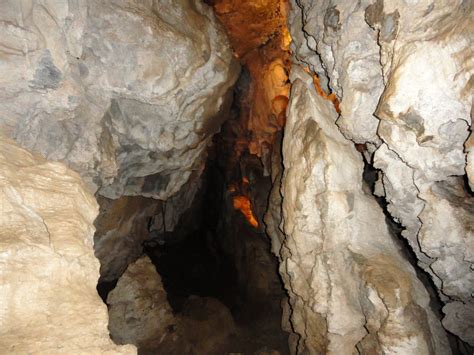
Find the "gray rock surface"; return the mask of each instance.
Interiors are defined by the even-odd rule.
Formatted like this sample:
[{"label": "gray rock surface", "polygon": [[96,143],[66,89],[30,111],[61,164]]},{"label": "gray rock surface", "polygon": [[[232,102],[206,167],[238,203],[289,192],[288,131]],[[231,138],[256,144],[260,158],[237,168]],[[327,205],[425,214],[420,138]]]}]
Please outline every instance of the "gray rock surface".
[{"label": "gray rock surface", "polygon": [[146,255],[129,265],[126,271],[119,280],[115,289],[110,292],[107,299],[109,307],[109,328],[112,339],[118,344],[135,344],[139,350],[148,349],[157,349],[167,343],[176,343],[178,339],[175,333],[177,321],[168,302],[166,292],[163,287],[161,279],[150,259]]},{"label": "gray rock surface", "polygon": [[366,143],[368,160],[381,172],[381,178],[377,185],[376,193],[385,197],[391,216],[405,228],[402,234],[416,253],[420,266],[432,277],[442,299],[446,303],[444,325],[449,330],[474,345],[467,329],[474,329],[472,312],[474,283],[473,253],[474,223],[472,194],[464,186],[462,175],[466,174],[472,187],[472,138],[468,141],[472,109],[473,3],[464,1],[363,1],[359,2],[302,0],[294,3],[290,23],[297,58],[303,63],[310,63],[341,99],[341,114],[337,122],[342,133],[356,143]]},{"label": "gray rock surface", "polygon": [[98,0],[83,0],[75,2],[48,2],[7,0],[0,5],[0,54],[2,58],[0,69],[0,130],[30,150],[39,152],[49,160],[62,161],[81,174],[91,190],[109,198],[117,198],[123,195],[137,195],[165,199],[177,192],[195,170],[199,170],[210,138],[219,128],[218,113],[225,109],[229,89],[237,78],[238,70],[227,41],[210,8],[199,1],[189,0],[170,1]]},{"label": "gray rock surface", "polygon": [[[139,196],[126,196],[113,200],[99,196],[98,200],[100,208],[100,212],[95,222],[96,230],[94,237],[94,246],[95,254],[101,264],[100,272],[102,281],[108,281],[117,280],[123,273],[129,264],[139,258],[143,253],[144,242],[155,243],[165,242],[165,238],[170,236],[178,223],[180,217],[187,213],[192,213],[191,205],[201,184],[201,170],[193,172],[190,178],[181,188],[179,192],[165,201]],[[172,234],[173,240],[178,238],[177,232]]]}]

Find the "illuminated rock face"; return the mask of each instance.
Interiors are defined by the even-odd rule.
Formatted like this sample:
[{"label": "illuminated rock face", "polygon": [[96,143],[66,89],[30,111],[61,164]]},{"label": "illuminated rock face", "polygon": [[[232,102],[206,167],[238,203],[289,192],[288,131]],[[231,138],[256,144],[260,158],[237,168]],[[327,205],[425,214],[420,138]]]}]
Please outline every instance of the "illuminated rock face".
[{"label": "illuminated rock face", "polygon": [[[339,97],[341,114],[335,123],[345,137],[356,143],[364,143],[366,147],[365,157],[381,172],[375,192],[388,202],[388,213],[405,228],[402,234],[416,254],[420,266],[430,275],[438,289],[441,300],[445,303],[443,324],[447,329],[472,345],[474,275],[474,241],[473,198],[464,185],[462,176],[466,173],[472,188],[472,138],[468,141],[472,100],[472,66],[468,63],[472,54],[472,40],[468,39],[473,30],[472,16],[473,6],[470,2],[452,1],[441,4],[435,1],[419,1],[408,4],[403,1],[372,1],[352,2],[338,1],[330,3],[310,0],[294,1],[290,18],[290,26],[296,58],[305,64],[309,63]],[[348,159],[343,155],[337,159]]]},{"label": "illuminated rock face", "polygon": [[177,192],[195,170],[200,169],[209,140],[220,124],[217,114],[225,108],[228,89],[233,85],[238,73],[237,65],[233,58],[226,38],[209,7],[192,0],[142,2],[129,0],[64,2],[52,2],[45,6],[35,1],[18,2],[13,0],[2,2],[0,10],[1,31],[0,38],[2,60],[0,74],[0,129],[30,150],[39,152],[49,160],[63,161],[81,175],[91,189],[111,199],[124,195],[139,195],[164,199]]},{"label": "illuminated rock face", "polygon": [[132,354],[137,353],[133,346],[117,346],[110,340],[107,328],[108,317],[106,307],[100,299],[95,289],[99,273],[99,264],[93,253],[93,222],[98,212],[97,203],[77,174],[60,163],[49,162],[20,148],[12,141],[1,138],[0,143],[0,333],[0,354],[42,353],[91,354]]},{"label": "illuminated rock face", "polygon": [[331,102],[317,95],[312,84],[312,78],[297,67],[292,68],[292,88],[282,152],[284,169],[281,184],[282,206],[282,230],[286,238],[274,242],[280,243],[281,272],[290,297],[290,323],[298,337],[292,336],[290,346],[294,353],[306,353],[351,354],[357,351],[361,353],[440,354],[450,353],[445,332],[429,305],[430,298],[414,269],[402,255],[388,229],[383,212],[362,181],[363,161],[353,144],[342,135],[336,125],[337,114]]},{"label": "illuminated rock face", "polygon": [[238,149],[237,154],[247,151],[262,158],[265,166],[272,145],[275,143],[275,137],[285,124],[285,114],[290,86],[288,79],[288,73],[290,65],[290,57],[289,46],[290,38],[286,24],[287,2],[283,0],[246,0],[242,1],[230,0],[207,0],[214,5],[215,12],[225,28],[235,54],[248,73],[249,79],[247,92],[241,97],[239,122],[243,129],[248,131],[247,135],[242,135],[241,139],[246,141]]}]

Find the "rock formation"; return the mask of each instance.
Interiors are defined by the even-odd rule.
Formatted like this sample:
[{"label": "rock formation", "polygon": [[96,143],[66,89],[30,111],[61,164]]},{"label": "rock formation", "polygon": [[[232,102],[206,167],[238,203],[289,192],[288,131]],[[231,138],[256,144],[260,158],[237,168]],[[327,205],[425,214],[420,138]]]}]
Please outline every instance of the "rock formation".
[{"label": "rock formation", "polygon": [[225,108],[227,93],[236,79],[238,71],[225,38],[209,7],[192,0],[140,2],[130,0],[63,2],[50,3],[46,6],[36,1],[18,2],[13,0],[2,2],[0,20],[2,28],[0,37],[2,60],[0,100],[0,129],[30,150],[39,152],[50,160],[63,161],[80,174],[92,190],[108,198],[117,198],[123,195],[137,195],[165,199],[176,193],[195,170],[199,170],[210,138],[219,128],[218,113]]},{"label": "rock formation", "polygon": [[118,344],[134,344],[141,350],[148,350],[157,349],[165,344],[178,342],[178,338],[175,333],[177,321],[168,303],[166,292],[162,286],[161,279],[148,257],[143,257],[129,265],[126,271],[119,280],[115,289],[110,292],[107,299],[109,307],[109,327],[112,339]]},{"label": "rock formation", "polygon": [[290,296],[291,313],[290,320],[293,330],[300,336],[289,345],[298,353],[348,354],[358,351],[362,353],[389,353],[446,354],[450,352],[445,333],[439,321],[429,307],[429,296],[408,261],[403,258],[387,227],[383,212],[371,195],[362,186],[363,161],[353,144],[342,135],[336,125],[337,114],[332,104],[316,93],[311,77],[296,66],[292,71],[292,88],[283,143],[283,159],[284,171],[281,184],[282,204],[282,228],[286,238],[275,242],[282,245],[280,252],[281,262],[280,269]]},{"label": "rock formation", "polygon": [[143,257],[129,265],[126,271],[119,280],[116,287],[108,296],[110,323],[109,327],[112,338],[117,344],[135,344],[141,352],[171,354],[217,354],[219,349],[225,344],[228,337],[234,329],[234,322],[229,310],[216,299],[191,296],[186,302],[182,311],[178,316],[174,315],[168,302],[166,292],[163,287],[160,277],[148,257]]},{"label": "rock formation", "polygon": [[392,218],[404,227],[402,234],[418,257],[418,264],[430,275],[446,305],[443,310],[446,316],[442,323],[447,329],[472,344],[472,291],[474,287],[473,196],[464,186],[463,177],[465,173],[472,184],[472,162],[471,143],[467,140],[471,123],[472,91],[472,68],[468,58],[472,57],[473,6],[472,2],[452,1],[442,4],[436,1],[419,1],[408,4],[402,1],[322,2],[303,0],[293,3],[290,26],[296,58],[320,76],[327,85],[326,89],[334,91],[341,101],[337,125],[346,138],[365,145],[365,158],[381,171],[376,193],[385,198]]},{"label": "rock formation", "polygon": [[[474,346],[474,143],[472,117],[474,2],[461,0],[363,0],[359,1],[275,0],[86,0],[70,1],[4,0],[0,6],[0,353],[135,353],[135,347],[113,345],[106,330],[106,311],[95,290],[100,268],[101,281],[119,284],[109,295],[111,335],[118,344],[136,344],[140,351],[160,351],[171,354],[219,352],[235,329],[230,309],[211,297],[180,298],[181,314],[173,313],[160,277],[143,250],[200,232],[195,241],[207,242],[212,259],[202,270],[231,268],[242,299],[261,313],[275,311],[284,294],[263,234],[268,233],[288,297],[283,300],[283,329],[289,333],[291,353],[330,354],[449,354],[452,348]],[[208,152],[217,172],[203,178]],[[202,195],[217,185],[221,190],[206,198]],[[244,68],[239,80],[236,56]],[[221,136],[211,140],[227,118]]]},{"label": "rock formation", "polygon": [[[202,171],[207,147],[213,134],[217,132],[230,98],[230,89],[238,76],[238,66],[232,56],[227,39],[209,7],[193,0],[140,2],[130,0],[62,2],[43,3],[33,0],[25,2],[5,1],[0,6],[0,132],[31,151],[39,153],[49,160],[63,162],[80,174],[89,191],[98,193],[101,206],[108,211],[96,222],[100,229],[96,238],[96,253],[102,263],[103,279],[116,279],[142,252],[142,241],[148,238],[148,220],[162,204],[157,201],[144,207],[145,197],[167,199],[163,225],[171,230],[181,214],[191,203]],[[66,230],[60,235],[67,242],[57,246],[75,249],[74,239],[89,259],[74,266],[74,273],[80,273],[76,282],[92,287],[97,281],[85,277],[86,271],[97,266],[92,254],[92,240],[83,249],[81,239]],[[89,322],[99,329],[105,325],[105,314],[93,288],[91,294],[84,298],[84,304],[70,300],[71,310],[63,310],[64,321],[80,313],[94,313],[98,320]],[[77,336],[77,347],[90,346],[90,352],[101,345],[103,352],[111,344],[106,333],[91,327],[89,331],[96,334],[97,339]],[[12,308],[3,329],[7,332],[15,330],[14,322],[27,321],[28,311],[14,315],[18,310]],[[74,203],[61,213],[58,202],[57,218],[68,226],[69,216],[82,215],[81,207]],[[49,339],[56,346],[62,333],[53,329],[61,324],[52,322],[47,329],[58,337]],[[55,281],[51,280],[51,297],[44,300],[45,310],[54,303]],[[63,273],[57,275],[72,294],[76,288]],[[31,339],[20,344],[26,349],[36,346],[33,330]],[[20,226],[7,220],[4,229],[11,231]],[[22,349],[13,337],[3,344]],[[91,224],[97,213],[97,206],[94,201],[94,216],[87,215],[87,223]],[[32,277],[32,287],[44,285]],[[51,270],[60,268],[51,257]],[[27,266],[35,268],[35,259],[31,258]],[[87,232],[93,233],[93,225],[87,225]],[[4,250],[9,250],[9,242],[5,242]],[[87,277],[99,275],[94,270]],[[121,197],[133,195],[144,197]],[[82,306],[91,310],[84,312]]]},{"label": "rock formation", "polygon": [[98,205],[79,176],[61,163],[49,162],[20,148],[11,140],[0,138],[0,330],[0,353],[7,354],[39,353],[94,354],[136,354],[133,346],[118,346],[113,344],[108,335],[107,326],[107,310],[95,290],[99,273],[99,264],[93,253],[93,222],[98,212]]}]

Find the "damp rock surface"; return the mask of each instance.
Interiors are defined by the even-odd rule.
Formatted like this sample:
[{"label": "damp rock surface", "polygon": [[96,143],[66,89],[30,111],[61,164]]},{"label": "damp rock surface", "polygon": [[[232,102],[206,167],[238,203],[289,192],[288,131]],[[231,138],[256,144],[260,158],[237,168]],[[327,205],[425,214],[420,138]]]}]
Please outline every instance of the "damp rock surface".
[{"label": "damp rock surface", "polygon": [[118,346],[111,341],[107,329],[107,310],[95,290],[99,272],[99,264],[93,253],[93,222],[98,212],[97,203],[77,174],[60,163],[50,162],[21,148],[14,142],[5,138],[0,139],[0,353],[9,354],[39,353],[90,354],[136,354],[134,346]]},{"label": "damp rock surface", "polygon": [[185,0],[173,1],[168,0],[139,2],[130,0],[62,2],[41,3],[36,1],[19,2],[12,0],[0,4],[0,54],[2,58],[0,69],[0,130],[28,149],[40,153],[49,160],[62,161],[81,175],[91,190],[109,198],[117,198],[123,195],[137,195],[165,199],[177,192],[188,180],[193,171],[200,169],[210,137],[220,128],[219,112],[225,111],[228,99],[227,93],[237,77],[238,67],[232,56],[226,37],[209,7],[198,1]]}]

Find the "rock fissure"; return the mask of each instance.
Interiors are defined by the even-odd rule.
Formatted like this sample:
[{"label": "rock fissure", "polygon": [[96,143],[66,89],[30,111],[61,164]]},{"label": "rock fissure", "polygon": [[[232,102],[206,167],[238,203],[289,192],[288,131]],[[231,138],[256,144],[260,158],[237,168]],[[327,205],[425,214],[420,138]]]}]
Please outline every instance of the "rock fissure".
[{"label": "rock fissure", "polygon": [[471,354],[474,350],[474,244],[472,98],[472,3],[460,0],[362,0],[357,2],[302,0],[128,0],[52,2],[5,0],[0,6],[0,295],[0,353],[183,354]]}]

